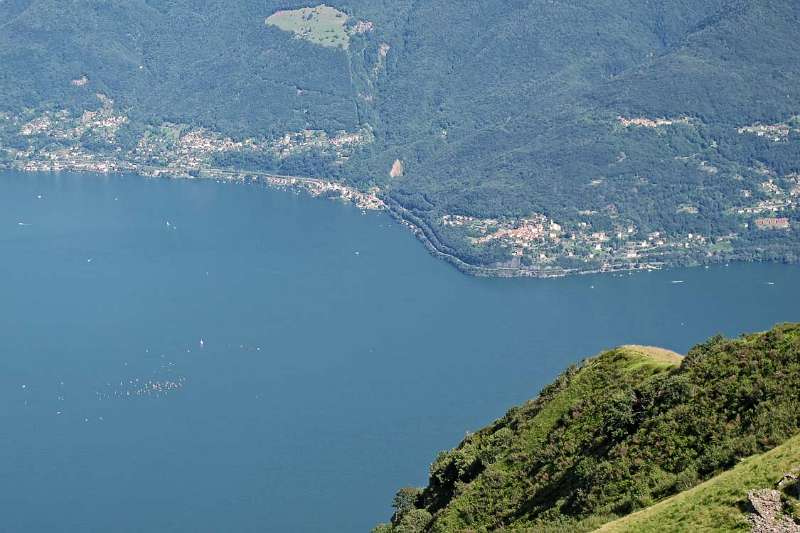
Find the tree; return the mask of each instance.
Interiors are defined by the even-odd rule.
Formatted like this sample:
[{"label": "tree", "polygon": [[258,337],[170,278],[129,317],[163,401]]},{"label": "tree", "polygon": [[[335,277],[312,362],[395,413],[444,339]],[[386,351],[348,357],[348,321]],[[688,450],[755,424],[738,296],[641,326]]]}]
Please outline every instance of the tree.
[{"label": "tree", "polygon": [[415,509],[417,501],[422,492],[423,489],[411,487],[404,487],[397,492],[393,500],[394,514],[392,518],[392,524],[397,525],[402,522],[404,516]]}]

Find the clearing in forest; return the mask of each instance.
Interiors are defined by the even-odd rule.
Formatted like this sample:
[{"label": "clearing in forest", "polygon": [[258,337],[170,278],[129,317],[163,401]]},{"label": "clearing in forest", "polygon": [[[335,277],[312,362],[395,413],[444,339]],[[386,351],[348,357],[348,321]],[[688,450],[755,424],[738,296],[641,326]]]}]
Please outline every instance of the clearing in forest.
[{"label": "clearing in forest", "polygon": [[266,19],[266,24],[294,34],[296,38],[303,39],[322,46],[347,49],[349,45],[349,34],[346,25],[348,17],[345,13],[325,4],[314,7],[308,7],[292,10],[284,10],[276,12]]}]

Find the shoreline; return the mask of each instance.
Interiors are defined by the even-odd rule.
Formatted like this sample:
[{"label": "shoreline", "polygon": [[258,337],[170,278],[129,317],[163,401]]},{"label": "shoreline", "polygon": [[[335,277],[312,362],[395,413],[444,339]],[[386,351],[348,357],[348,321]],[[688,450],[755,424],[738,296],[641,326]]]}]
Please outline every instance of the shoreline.
[{"label": "shoreline", "polygon": [[576,268],[552,267],[541,269],[533,267],[475,265],[463,260],[454,253],[447,251],[449,247],[442,243],[428,225],[399,203],[376,188],[366,192],[336,181],[302,176],[285,175],[259,171],[243,171],[214,168],[197,169],[197,175],[192,175],[188,169],[132,164],[115,160],[102,160],[86,166],[59,165],[55,168],[45,162],[22,165],[0,165],[0,170],[16,171],[26,173],[38,172],[55,174],[63,172],[109,174],[131,174],[144,178],[179,180],[215,180],[223,182],[242,182],[259,183],[273,189],[301,191],[314,198],[326,198],[352,204],[363,211],[385,211],[394,221],[408,229],[422,244],[433,257],[446,262],[466,275],[489,278],[518,278],[553,279],[574,276],[657,271],[674,267],[698,267],[733,262],[766,262],[795,264],[799,262],[785,257],[758,259],[746,258],[733,254],[710,261],[691,260],[686,263],[669,264],[665,262],[639,263],[628,263],[584,269]]}]

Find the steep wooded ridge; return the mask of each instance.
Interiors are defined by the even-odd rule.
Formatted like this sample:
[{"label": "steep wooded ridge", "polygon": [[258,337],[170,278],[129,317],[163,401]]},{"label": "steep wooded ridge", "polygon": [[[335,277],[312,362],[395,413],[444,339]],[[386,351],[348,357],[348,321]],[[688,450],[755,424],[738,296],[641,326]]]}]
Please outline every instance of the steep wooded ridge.
[{"label": "steep wooded ridge", "polygon": [[[748,490],[769,489],[800,461],[800,325],[779,325],[769,332],[747,335],[733,341],[718,336],[693,348],[685,358],[660,350],[631,346],[610,350],[567,370],[534,400],[512,409],[501,419],[466,437],[457,448],[441,453],[431,466],[429,484],[423,489],[406,488],[398,491],[392,523],[378,526],[375,532],[536,531],[591,531],[605,524],[608,531],[652,531],[750,530],[747,512]],[[797,494],[790,492],[786,513],[800,519]],[[645,511],[614,521],[641,508]]]},{"label": "steep wooded ridge", "polygon": [[33,170],[118,170],[160,175],[246,179],[274,175],[316,178],[342,186],[324,189],[325,194],[368,195],[360,204],[387,209],[411,226],[434,253],[475,274],[547,276],[735,260],[799,260],[800,234],[800,4],[794,1],[689,0],[479,0],[468,2],[347,0],[322,4],[269,0],[233,2],[218,0],[0,0],[0,166]]}]

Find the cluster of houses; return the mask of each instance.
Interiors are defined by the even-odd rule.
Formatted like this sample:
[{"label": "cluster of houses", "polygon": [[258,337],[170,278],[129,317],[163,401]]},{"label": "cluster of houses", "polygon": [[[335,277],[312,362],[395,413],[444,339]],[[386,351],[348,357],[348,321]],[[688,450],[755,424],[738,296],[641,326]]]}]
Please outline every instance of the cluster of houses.
[{"label": "cluster of houses", "polygon": [[767,217],[763,218],[759,218],[754,221],[756,227],[760,229],[771,230],[789,229],[791,225],[789,218],[785,217]]}]

